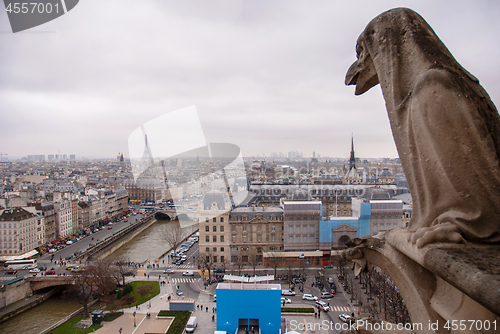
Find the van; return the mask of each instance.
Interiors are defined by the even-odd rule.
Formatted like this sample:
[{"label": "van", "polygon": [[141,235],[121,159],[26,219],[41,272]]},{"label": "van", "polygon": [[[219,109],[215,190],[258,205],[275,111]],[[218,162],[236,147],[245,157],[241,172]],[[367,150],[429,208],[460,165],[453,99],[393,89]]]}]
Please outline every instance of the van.
[{"label": "van", "polygon": [[194,332],[197,326],[197,318],[195,317],[190,317],[187,323],[185,330],[186,332],[190,333]]}]

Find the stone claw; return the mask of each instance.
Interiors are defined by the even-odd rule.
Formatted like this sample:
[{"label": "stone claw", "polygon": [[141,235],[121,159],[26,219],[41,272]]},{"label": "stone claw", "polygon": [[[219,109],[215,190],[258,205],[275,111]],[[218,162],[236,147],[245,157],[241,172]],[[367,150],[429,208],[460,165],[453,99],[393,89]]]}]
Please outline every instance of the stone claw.
[{"label": "stone claw", "polygon": [[408,237],[408,242],[411,242],[411,244],[416,244],[417,248],[421,248],[428,244],[439,243],[465,243],[465,241],[458,226],[451,223],[443,223],[428,227],[424,227],[420,228],[413,233]]}]

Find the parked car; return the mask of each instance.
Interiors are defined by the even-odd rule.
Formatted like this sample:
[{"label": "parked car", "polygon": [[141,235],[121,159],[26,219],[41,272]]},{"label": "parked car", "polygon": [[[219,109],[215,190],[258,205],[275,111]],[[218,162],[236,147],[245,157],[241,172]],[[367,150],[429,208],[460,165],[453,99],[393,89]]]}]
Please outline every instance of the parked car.
[{"label": "parked car", "polygon": [[44,271],[48,269],[44,266],[38,268],[42,271]]},{"label": "parked car", "polygon": [[318,308],[324,311],[329,311],[330,309],[330,308],[327,303],[323,302],[325,301],[317,300],[316,303],[315,303]]},{"label": "parked car", "polygon": [[186,271],[181,275],[186,276],[194,276],[194,272],[192,271]]},{"label": "parked car", "polygon": [[344,322],[348,322],[350,320],[351,316],[347,314],[340,314],[339,317],[340,320]]},{"label": "parked car", "polygon": [[106,228],[111,229],[112,229],[112,226],[109,226]]},{"label": "parked car", "polygon": [[334,265],[330,264],[323,267],[326,269],[330,269],[334,267],[332,266]]},{"label": "parked car", "polygon": [[49,275],[56,275],[56,274],[55,270],[52,269],[45,272],[47,273],[44,274]]},{"label": "parked car", "polygon": [[315,301],[318,300],[318,297],[314,296],[310,294],[303,294],[302,299],[305,300]]},{"label": "parked car", "polygon": [[281,295],[285,295],[294,296],[296,295],[295,291],[289,290],[281,290]]},{"label": "parked car", "polygon": [[13,275],[17,274],[17,270],[10,270],[6,272],[8,273],[6,274]]},{"label": "parked car", "polygon": [[281,301],[282,305],[283,303],[287,304],[292,302],[291,299],[283,297],[281,297]]},{"label": "parked car", "polygon": [[162,272],[165,274],[172,274],[176,272],[172,269],[170,268],[165,270]]},{"label": "parked car", "polygon": [[176,293],[178,296],[183,296],[183,294],[182,290],[178,289]]},{"label": "parked car", "polygon": [[323,299],[332,298],[335,296],[330,292],[322,292],[321,295],[322,300]]},{"label": "parked car", "polygon": [[40,271],[40,269],[38,268],[32,268],[34,269],[30,269],[29,272],[30,273],[39,273]]},{"label": "parked car", "polygon": [[216,295],[215,293],[213,297],[214,301],[216,301]]}]

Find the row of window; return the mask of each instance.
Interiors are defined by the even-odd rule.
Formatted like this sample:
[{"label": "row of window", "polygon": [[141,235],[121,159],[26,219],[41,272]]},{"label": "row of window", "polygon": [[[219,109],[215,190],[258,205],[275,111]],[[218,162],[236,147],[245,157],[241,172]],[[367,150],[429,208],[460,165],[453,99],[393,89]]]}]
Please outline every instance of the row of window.
[{"label": "row of window", "polygon": [[[231,227],[232,232],[237,232],[236,225],[232,225],[232,229]],[[244,233],[245,232],[247,231],[247,225],[242,225],[242,229]],[[276,231],[276,225],[272,225],[271,227],[271,231],[274,232]],[[212,226],[212,232],[217,232],[217,226],[213,225],[215,226]],[[219,232],[224,232],[224,226],[219,226]],[[210,232],[210,228],[209,226],[205,226],[205,232]],[[257,225],[257,231],[261,231],[262,227],[261,225]]]},{"label": "row of window", "polygon": [[308,233],[308,230],[310,233],[314,233],[315,229],[313,225],[308,226],[306,225],[302,226],[298,225],[294,226],[289,226],[289,233],[294,233],[294,229],[295,229],[295,233],[301,233],[301,229],[303,233]]},{"label": "row of window", "polygon": [[[252,242],[252,237],[247,237],[247,235],[242,235],[242,242]],[[233,243],[237,242],[237,236],[235,235],[231,235],[232,239],[231,239]],[[212,238],[212,242],[215,243],[217,242],[217,236],[213,234]],[[257,235],[257,239],[256,242],[262,242],[262,235]],[[222,235],[223,236],[219,236],[219,242],[223,243],[225,240],[224,236]],[[276,236],[275,234],[271,234],[271,240],[269,241],[276,241]],[[210,236],[206,235],[208,236],[205,236],[205,242],[208,243],[210,242]],[[268,241],[270,240],[265,240]]]},{"label": "row of window", "polygon": [[[294,239],[295,241],[295,243],[301,243],[301,240],[302,240],[302,243],[307,243],[308,241],[308,236],[302,236],[302,239],[301,239],[301,236],[295,236],[295,239],[294,236],[289,236],[289,243],[294,243]],[[309,236],[309,241],[310,243],[314,243],[315,241],[315,237],[313,236]]]}]

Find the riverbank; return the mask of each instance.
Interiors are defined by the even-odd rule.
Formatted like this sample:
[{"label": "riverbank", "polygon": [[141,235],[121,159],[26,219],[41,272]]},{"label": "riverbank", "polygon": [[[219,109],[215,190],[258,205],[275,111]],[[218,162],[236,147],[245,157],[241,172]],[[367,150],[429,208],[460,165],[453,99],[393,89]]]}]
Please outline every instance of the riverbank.
[{"label": "riverbank", "polygon": [[56,287],[49,291],[39,294],[35,294],[31,296],[10,304],[0,309],[0,323],[1,323],[11,318],[32,308],[40,304],[62,290],[62,287]]}]

